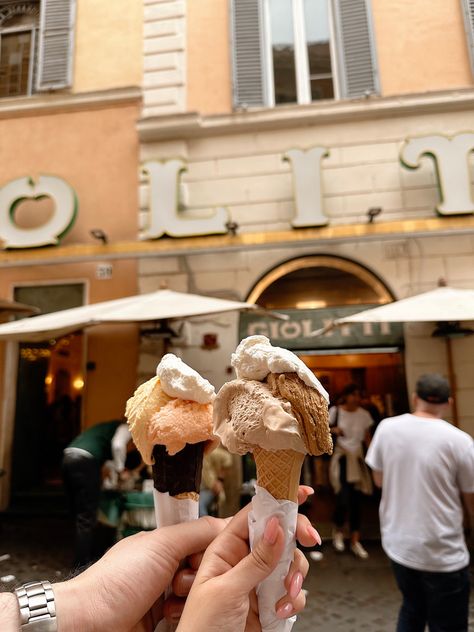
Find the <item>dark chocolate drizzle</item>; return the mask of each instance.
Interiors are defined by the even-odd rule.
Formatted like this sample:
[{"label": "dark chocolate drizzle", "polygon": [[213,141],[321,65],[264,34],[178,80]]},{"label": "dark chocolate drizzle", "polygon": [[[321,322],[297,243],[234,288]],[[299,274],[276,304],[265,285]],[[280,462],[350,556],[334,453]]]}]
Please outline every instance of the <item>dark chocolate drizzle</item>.
[{"label": "dark chocolate drizzle", "polygon": [[163,493],[168,492],[172,496],[176,496],[183,493],[200,491],[203,454],[204,448],[206,441],[194,444],[186,444],[184,448],[173,456],[168,455],[165,445],[155,445],[153,449],[153,455],[154,459],[153,472],[154,486],[156,490]]}]

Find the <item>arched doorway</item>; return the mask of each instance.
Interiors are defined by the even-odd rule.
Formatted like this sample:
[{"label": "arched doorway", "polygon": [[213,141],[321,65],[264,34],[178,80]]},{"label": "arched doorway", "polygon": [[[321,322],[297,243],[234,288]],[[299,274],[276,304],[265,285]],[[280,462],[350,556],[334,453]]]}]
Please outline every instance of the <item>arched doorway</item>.
[{"label": "arched doorway", "polygon": [[[323,337],[315,337],[313,333],[334,319],[395,300],[393,294],[377,275],[354,261],[329,255],[299,257],[285,262],[270,270],[258,280],[247,297],[248,301],[285,314],[289,317],[286,321],[243,313],[240,322],[240,338],[254,334],[268,335],[273,344],[291,349],[312,369],[327,389],[333,404],[337,402],[338,394],[347,383],[357,383],[364,395],[364,404],[372,415],[376,426],[381,418],[407,411],[408,407],[403,354],[403,330],[399,324],[361,325],[340,328]],[[311,482],[323,489],[327,486],[327,469],[323,461],[316,459]],[[319,494],[317,520],[325,522],[331,518],[331,497]],[[378,532],[375,503],[371,503],[368,512],[372,530],[375,536]]]},{"label": "arched doorway", "polygon": [[336,402],[339,391],[349,382],[356,382],[372,401],[374,417],[387,416],[406,409],[405,377],[403,367],[403,328],[397,324],[370,324],[342,327],[322,337],[315,337],[312,333],[335,319],[374,306],[394,301],[394,296],[380,278],[371,271],[351,260],[328,255],[299,257],[282,263],[269,271],[257,282],[246,299],[267,309],[285,313],[289,318],[286,322],[247,314],[241,316],[240,336],[262,333],[268,336],[273,343],[293,350],[314,370],[329,392],[332,402]]}]

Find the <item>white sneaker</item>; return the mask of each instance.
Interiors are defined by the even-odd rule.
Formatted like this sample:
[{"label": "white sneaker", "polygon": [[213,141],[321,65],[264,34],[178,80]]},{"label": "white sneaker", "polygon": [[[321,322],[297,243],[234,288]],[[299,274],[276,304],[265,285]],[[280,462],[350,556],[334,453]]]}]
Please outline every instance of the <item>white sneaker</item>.
[{"label": "white sneaker", "polygon": [[335,531],[333,535],[333,546],[337,552],[343,552],[345,549],[344,539],[342,533],[338,531]]},{"label": "white sneaker", "polygon": [[361,559],[367,559],[369,556],[368,552],[365,549],[361,544],[360,542],[352,543],[350,548],[353,554]]},{"label": "white sneaker", "polygon": [[310,551],[309,554],[310,559],[317,562],[321,561],[324,557],[324,555],[322,552],[318,551]]}]

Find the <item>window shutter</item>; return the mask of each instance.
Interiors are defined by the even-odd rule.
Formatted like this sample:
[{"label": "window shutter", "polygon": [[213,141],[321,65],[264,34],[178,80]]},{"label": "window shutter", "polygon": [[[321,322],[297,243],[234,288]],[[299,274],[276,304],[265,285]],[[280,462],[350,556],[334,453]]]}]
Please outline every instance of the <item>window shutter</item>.
[{"label": "window shutter", "polygon": [[233,95],[234,107],[256,107],[263,106],[265,101],[263,58],[262,8],[260,0],[232,0],[231,9],[231,17],[233,77]]},{"label": "window shutter", "polygon": [[463,9],[465,28],[468,42],[468,46],[470,55],[471,63],[471,67],[474,75],[474,0],[461,0]]},{"label": "window shutter", "polygon": [[378,72],[376,62],[375,47],[369,0],[334,0],[334,10],[337,46],[338,52],[341,83],[341,97],[356,97],[379,92]]},{"label": "window shutter", "polygon": [[37,80],[37,90],[46,90],[59,89],[71,86],[72,80],[72,63],[74,36],[75,0],[41,0],[39,54]]}]

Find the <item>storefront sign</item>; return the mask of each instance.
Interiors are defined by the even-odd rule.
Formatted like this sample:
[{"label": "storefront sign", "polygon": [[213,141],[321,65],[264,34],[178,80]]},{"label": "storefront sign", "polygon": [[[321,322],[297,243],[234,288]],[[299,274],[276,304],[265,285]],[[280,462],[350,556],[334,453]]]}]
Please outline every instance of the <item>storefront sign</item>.
[{"label": "storefront sign", "polygon": [[148,226],[142,234],[142,239],[154,239],[166,234],[173,237],[179,237],[223,233],[227,232],[226,224],[229,218],[226,209],[220,207],[216,210],[204,209],[200,217],[190,218],[179,212],[179,188],[181,173],[187,169],[183,160],[175,159],[161,162],[153,161],[145,163],[143,167],[144,173],[148,175],[150,187],[150,221]]},{"label": "storefront sign", "polygon": [[322,336],[315,337],[311,335],[314,331],[322,328],[337,319],[377,306],[372,304],[323,309],[304,310],[298,309],[276,310],[289,316],[289,320],[279,320],[263,316],[258,316],[249,312],[240,315],[239,331],[240,339],[244,338],[250,335],[266,335],[274,345],[296,350],[300,349],[332,349],[398,346],[403,345],[403,326],[399,323],[369,323],[345,325],[334,329]]},{"label": "storefront sign", "polygon": [[[55,244],[72,228],[77,212],[77,200],[74,192],[68,183],[59,177],[42,175],[36,182],[27,177],[14,180],[0,189],[0,240],[6,248],[27,248]],[[228,233],[229,213],[224,207],[181,210],[179,196],[181,173],[186,170],[186,163],[180,159],[161,161],[148,161],[143,166],[143,172],[148,176],[150,192],[150,209],[147,226],[139,237],[143,239],[156,239],[164,235],[179,237]],[[468,155],[474,150],[474,133],[463,133],[450,138],[437,135],[408,139],[402,149],[400,157],[402,165],[410,169],[418,169],[422,156],[428,156],[434,159],[441,200],[436,209],[440,215],[467,214],[474,213],[474,202],[471,195]],[[295,213],[291,223],[294,228],[326,225],[330,221],[323,209],[321,174],[323,161],[330,153],[326,147],[317,146],[307,150],[291,149],[281,157],[290,163],[293,179]],[[39,227],[29,229],[20,227],[15,221],[15,209],[20,202],[27,199],[37,200],[49,196],[55,204],[53,216]]]},{"label": "storefront sign", "polygon": [[[419,169],[421,156],[429,156],[433,158],[440,191],[441,203],[435,208],[440,215],[469,214],[474,212],[474,203],[471,196],[468,156],[474,149],[474,133],[465,133],[449,138],[436,135],[406,140],[400,156],[401,164],[410,169]],[[186,217],[179,209],[179,186],[181,173],[187,168],[182,160],[164,161],[150,161],[144,164],[144,172],[148,175],[150,184],[150,215],[149,224],[142,234],[142,239],[154,239],[166,234],[173,237],[227,233],[228,214],[225,208],[202,210],[206,217]],[[317,146],[307,150],[291,149],[281,157],[290,163],[293,178],[295,211],[291,224],[294,228],[322,226],[330,222],[323,207],[321,175],[323,159],[331,154],[327,147]]]},{"label": "storefront sign", "polygon": [[[15,179],[4,186],[0,189],[0,238],[5,248],[26,248],[57,244],[61,238],[70,230],[75,220],[77,212],[77,199],[74,191],[66,181],[58,177],[41,175],[36,182],[27,177]],[[39,200],[46,197],[51,198],[54,204],[54,210],[52,215],[43,225],[33,228],[22,228],[15,223],[15,209],[23,200]]]},{"label": "storefront sign", "polygon": [[407,140],[401,152],[401,158],[402,164],[411,169],[417,169],[420,165],[420,157],[429,156],[434,160],[441,200],[441,204],[436,207],[437,212],[442,215],[469,214],[474,212],[474,205],[471,195],[471,185],[469,165],[469,155],[474,149],[474,133],[465,133],[449,138],[438,135],[428,136]]}]

